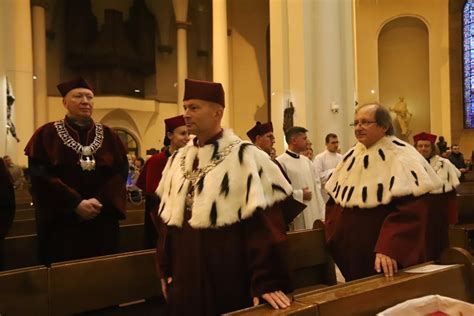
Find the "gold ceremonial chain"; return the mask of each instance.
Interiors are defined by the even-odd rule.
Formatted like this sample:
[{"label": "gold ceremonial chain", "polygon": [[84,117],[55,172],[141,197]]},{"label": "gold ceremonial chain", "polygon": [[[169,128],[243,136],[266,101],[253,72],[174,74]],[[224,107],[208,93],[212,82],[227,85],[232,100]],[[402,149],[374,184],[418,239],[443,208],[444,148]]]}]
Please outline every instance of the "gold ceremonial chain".
[{"label": "gold ceremonial chain", "polygon": [[82,169],[87,171],[91,171],[95,169],[96,162],[93,156],[102,145],[104,137],[103,128],[102,124],[98,123],[95,123],[95,137],[92,143],[88,146],[84,146],[72,138],[64,124],[64,120],[60,120],[55,122],[54,123],[58,135],[63,142],[63,144],[72,149],[79,155],[79,161]]},{"label": "gold ceremonial chain", "polygon": [[180,166],[185,179],[189,180],[191,184],[191,188],[188,193],[186,197],[185,203],[186,209],[190,211],[192,208],[194,196],[195,186],[199,180],[212,170],[226,158],[230,154],[233,147],[241,143],[241,140],[236,140],[228,145],[213,158],[210,163],[203,167],[188,171],[185,170],[185,160],[187,152],[182,155],[180,163]]}]

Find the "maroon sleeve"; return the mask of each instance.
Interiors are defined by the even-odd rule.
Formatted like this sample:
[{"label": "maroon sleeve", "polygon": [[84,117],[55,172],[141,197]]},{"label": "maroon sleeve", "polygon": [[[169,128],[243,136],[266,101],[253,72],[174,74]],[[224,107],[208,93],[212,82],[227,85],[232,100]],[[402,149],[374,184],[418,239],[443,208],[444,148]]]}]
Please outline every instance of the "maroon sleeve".
[{"label": "maroon sleeve", "polygon": [[456,192],[454,189],[453,191],[449,192],[447,196],[448,218],[448,224],[453,224],[451,225],[457,224],[458,220],[458,204]]},{"label": "maroon sleeve", "polygon": [[290,290],[289,270],[288,261],[288,245],[286,233],[286,225],[280,208],[278,204],[264,210],[257,210],[252,217],[243,222],[246,238],[246,246],[248,266],[251,273],[251,293],[252,297],[258,297],[266,293],[280,290],[286,292]]},{"label": "maroon sleeve", "polygon": [[115,212],[119,214],[124,218],[126,213],[126,183],[128,168],[128,162],[124,145],[117,134],[110,129],[108,144],[115,156],[114,161],[113,171],[107,178],[104,184],[96,194],[96,198],[106,207],[111,209]]},{"label": "maroon sleeve", "polygon": [[171,259],[169,243],[170,245],[171,232],[169,227],[162,221],[161,217],[151,214],[157,233],[156,258],[156,266],[157,274],[159,278],[165,278],[171,275],[170,268],[170,257]]},{"label": "maroon sleeve", "polygon": [[424,262],[426,259],[426,229],[428,221],[429,203],[427,196],[422,196],[415,198],[413,197],[400,199],[392,203],[396,209],[386,217],[382,225],[374,251],[377,253],[382,253],[394,259],[404,267],[406,267]]},{"label": "maroon sleeve", "polygon": [[168,159],[164,151],[163,152],[151,158],[149,163],[146,175],[146,192],[149,193],[155,192],[161,179],[163,171],[166,165]]},{"label": "maroon sleeve", "polygon": [[15,208],[15,195],[13,186],[10,175],[6,167],[2,158],[0,158],[0,239],[3,239],[7,234],[12,224],[14,218]]}]

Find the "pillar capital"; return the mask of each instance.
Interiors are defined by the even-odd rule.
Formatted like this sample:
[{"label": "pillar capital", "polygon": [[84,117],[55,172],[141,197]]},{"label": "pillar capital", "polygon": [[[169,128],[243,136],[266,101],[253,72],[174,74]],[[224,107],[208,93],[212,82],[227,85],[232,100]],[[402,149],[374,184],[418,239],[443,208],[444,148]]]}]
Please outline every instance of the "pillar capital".
[{"label": "pillar capital", "polygon": [[44,8],[45,10],[48,9],[49,6],[46,0],[30,0],[31,6],[38,6]]},{"label": "pillar capital", "polygon": [[177,29],[189,29],[191,27],[192,23],[187,21],[178,21],[177,19],[176,24]]}]

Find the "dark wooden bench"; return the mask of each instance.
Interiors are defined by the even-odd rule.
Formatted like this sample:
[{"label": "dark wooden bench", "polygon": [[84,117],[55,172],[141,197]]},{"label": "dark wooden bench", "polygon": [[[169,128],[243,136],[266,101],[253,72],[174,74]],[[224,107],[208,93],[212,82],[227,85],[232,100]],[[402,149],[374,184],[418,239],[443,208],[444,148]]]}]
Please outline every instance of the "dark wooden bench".
[{"label": "dark wooden bench", "polygon": [[17,208],[15,213],[15,217],[14,220],[20,220],[31,219],[35,219],[35,212],[34,208],[33,208],[29,207],[31,208],[19,209]]},{"label": "dark wooden bench", "polygon": [[413,268],[402,270],[393,277],[389,278],[379,275],[337,285],[305,292],[294,296],[294,301],[289,309],[275,311],[268,305],[262,305],[231,313],[226,315],[257,315],[261,316],[274,315],[317,315],[321,316],[332,315],[374,315],[394,305],[410,299],[427,295],[437,294],[473,303],[473,264],[474,260],[468,252],[460,248],[449,248],[443,254],[440,261],[444,264],[455,264],[441,270],[425,273],[412,273],[406,272]]},{"label": "dark wooden bench", "polygon": [[[18,236],[36,234],[36,222],[34,213],[34,209],[25,209],[16,212],[14,221],[13,222],[11,228],[8,233],[9,237]],[[139,224],[143,225],[144,221],[144,209],[137,209],[135,210],[128,210],[126,219],[121,221],[120,224],[121,226],[128,225],[132,225]]]},{"label": "dark wooden bench", "polygon": [[13,269],[39,265],[38,252],[38,244],[36,235],[26,235],[22,236],[7,237],[4,242],[4,257],[5,269]]},{"label": "dark wooden bench", "polygon": [[70,315],[81,312],[90,311],[161,296],[161,285],[156,275],[155,264],[155,250],[143,250],[128,253],[53,264],[50,270],[50,291],[51,315]]},{"label": "dark wooden bench", "polygon": [[289,260],[291,275],[291,282],[292,288],[299,292],[317,287],[336,284],[335,265],[326,248],[325,236],[323,227],[314,229],[291,232],[287,233],[289,246]]},{"label": "dark wooden bench", "polygon": [[458,205],[458,216],[459,220],[457,224],[450,227],[449,232],[449,239],[451,247],[460,247],[465,249],[472,253],[474,252],[473,242],[474,240],[474,195],[457,195]]},{"label": "dark wooden bench", "polygon": [[[5,269],[13,269],[37,265],[39,264],[38,255],[38,249],[37,234],[22,234],[24,235],[12,236],[8,236],[4,242]],[[142,250],[144,247],[144,227],[142,223],[135,224],[121,225],[119,233],[119,252],[122,253],[132,251]]]},{"label": "dark wooden bench", "polygon": [[45,267],[31,267],[27,268],[0,272],[0,315],[12,316],[37,315],[48,315],[49,309],[48,284],[48,269]]}]

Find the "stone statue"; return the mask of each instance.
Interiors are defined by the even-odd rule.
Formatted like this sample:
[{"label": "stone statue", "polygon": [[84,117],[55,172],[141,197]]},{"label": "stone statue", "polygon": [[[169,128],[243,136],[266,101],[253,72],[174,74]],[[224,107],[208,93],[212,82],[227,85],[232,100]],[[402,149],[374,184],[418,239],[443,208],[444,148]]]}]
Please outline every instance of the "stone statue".
[{"label": "stone statue", "polygon": [[293,117],[295,110],[295,109],[291,101],[289,101],[288,107],[284,109],[284,113],[283,130],[285,131],[291,127],[295,126],[294,125],[293,121]]},{"label": "stone statue", "polygon": [[411,131],[409,128],[412,116],[412,113],[409,112],[408,107],[404,100],[404,97],[399,97],[399,101],[392,106],[390,107],[390,111],[395,113],[396,115],[396,119],[399,124],[400,128],[400,133],[403,138],[407,138]]}]

